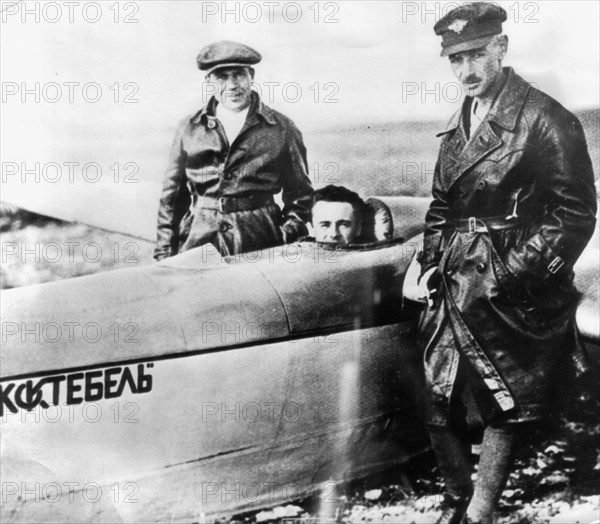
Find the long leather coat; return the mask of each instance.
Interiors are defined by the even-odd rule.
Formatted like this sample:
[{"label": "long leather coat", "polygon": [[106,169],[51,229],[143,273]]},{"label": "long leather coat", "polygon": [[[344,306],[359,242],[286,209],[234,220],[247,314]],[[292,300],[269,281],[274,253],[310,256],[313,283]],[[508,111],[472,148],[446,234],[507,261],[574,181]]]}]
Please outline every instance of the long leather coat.
[{"label": "long leather coat", "polygon": [[[205,224],[199,223],[200,210],[194,208],[197,197],[209,197],[215,199],[222,197],[257,197],[268,198],[282,191],[283,210],[279,217],[271,217],[269,212],[247,212],[240,219],[248,233],[256,240],[253,250],[289,241],[307,233],[304,223],[308,217],[312,186],[307,173],[306,149],[300,132],[289,118],[263,104],[254,91],[245,124],[233,143],[229,143],[222,127],[215,115],[216,101],[213,97],[203,109],[180,122],[171,150],[169,162],[165,175],[158,213],[157,241],[154,255],[157,260],[174,255],[190,245],[184,243],[188,237],[194,237],[197,229],[206,229]],[[271,239],[266,238],[268,231],[251,231],[266,229],[273,230]],[[260,245],[260,239],[271,243]],[[273,231],[280,225],[282,231]]]},{"label": "long leather coat", "polygon": [[593,233],[597,206],[592,167],[583,131],[578,119],[550,97],[529,85],[510,68],[506,68],[506,83],[483,122],[468,142],[462,115],[469,110],[468,98],[444,131],[433,183],[433,201],[427,214],[423,253],[420,260],[423,272],[432,267],[438,267],[431,282],[439,290],[434,307],[424,310],[419,327],[424,349],[425,371],[429,392],[435,403],[448,403],[456,378],[459,356],[466,357],[495,400],[487,417],[505,413],[524,421],[541,416],[557,369],[568,350],[580,369],[585,368],[585,355],[578,343],[574,315],[579,295],[574,287],[572,267]]}]

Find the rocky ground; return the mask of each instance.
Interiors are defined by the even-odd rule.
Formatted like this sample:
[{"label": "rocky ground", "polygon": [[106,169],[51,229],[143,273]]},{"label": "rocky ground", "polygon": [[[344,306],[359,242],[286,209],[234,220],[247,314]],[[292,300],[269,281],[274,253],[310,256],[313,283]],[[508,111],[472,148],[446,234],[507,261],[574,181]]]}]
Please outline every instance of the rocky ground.
[{"label": "rocky ground", "polygon": [[[514,468],[500,504],[498,524],[551,524],[600,523],[600,405],[597,385],[580,382],[575,394],[555,422],[539,425],[532,433],[527,443],[519,450]],[[432,455],[428,454],[418,459],[407,468],[353,483],[340,490],[340,498],[328,508],[316,497],[297,504],[280,507],[250,515],[241,516],[235,520],[249,524],[297,519],[308,524],[324,516],[333,517],[338,522],[353,524],[370,523],[433,524],[438,516],[443,486]],[[479,449],[474,445],[474,460]]]}]

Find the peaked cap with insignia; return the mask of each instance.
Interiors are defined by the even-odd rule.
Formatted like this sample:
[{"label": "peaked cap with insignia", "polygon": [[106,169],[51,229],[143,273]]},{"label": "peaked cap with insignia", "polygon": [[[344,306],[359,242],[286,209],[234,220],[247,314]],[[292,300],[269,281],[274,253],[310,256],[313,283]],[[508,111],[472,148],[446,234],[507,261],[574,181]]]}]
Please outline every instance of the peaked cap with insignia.
[{"label": "peaked cap with insignia", "polygon": [[484,2],[477,2],[461,6],[450,11],[434,25],[436,35],[442,36],[442,49],[441,56],[446,56],[460,52],[483,47],[489,43],[494,36],[502,33],[502,23],[507,20],[507,13],[503,8],[495,4]]}]

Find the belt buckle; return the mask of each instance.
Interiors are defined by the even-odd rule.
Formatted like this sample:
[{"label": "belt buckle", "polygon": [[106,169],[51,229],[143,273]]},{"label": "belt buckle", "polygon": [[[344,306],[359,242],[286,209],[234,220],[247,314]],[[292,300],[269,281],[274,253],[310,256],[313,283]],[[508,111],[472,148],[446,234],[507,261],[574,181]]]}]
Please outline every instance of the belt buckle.
[{"label": "belt buckle", "polygon": [[553,275],[557,273],[566,265],[564,260],[560,257],[556,256],[548,266],[547,269]]},{"label": "belt buckle", "polygon": [[224,207],[225,203],[225,197],[219,197],[217,203],[217,208],[220,213],[225,213]]},{"label": "belt buckle", "polygon": [[468,221],[469,229],[469,233],[475,233],[477,229],[477,221],[475,217],[469,217]]}]

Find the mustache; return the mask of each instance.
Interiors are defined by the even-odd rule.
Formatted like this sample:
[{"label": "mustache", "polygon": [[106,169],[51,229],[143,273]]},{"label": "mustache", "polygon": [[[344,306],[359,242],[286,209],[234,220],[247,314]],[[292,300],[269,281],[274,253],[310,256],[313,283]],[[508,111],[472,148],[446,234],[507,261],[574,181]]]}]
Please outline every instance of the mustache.
[{"label": "mustache", "polygon": [[483,80],[475,76],[470,76],[463,80],[463,84],[471,84],[478,83],[482,81]]}]

